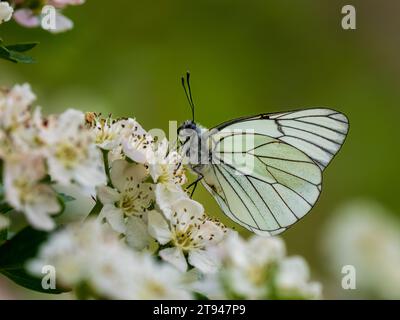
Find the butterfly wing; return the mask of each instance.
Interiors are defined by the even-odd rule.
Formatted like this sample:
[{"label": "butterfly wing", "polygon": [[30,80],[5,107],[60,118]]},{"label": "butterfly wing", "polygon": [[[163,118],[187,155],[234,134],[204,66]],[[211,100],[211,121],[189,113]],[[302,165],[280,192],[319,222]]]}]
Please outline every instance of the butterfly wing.
[{"label": "butterfly wing", "polygon": [[226,129],[231,130],[239,129],[244,130],[249,128],[254,129],[257,133],[276,138],[302,151],[312,159],[323,170],[329,164],[344,142],[349,128],[349,123],[347,117],[341,113],[330,109],[322,108],[300,110],[277,113],[263,114],[252,117],[240,118],[222,124],[215,128],[218,130]]},{"label": "butterfly wing", "polygon": [[234,221],[255,233],[272,235],[281,233],[309,212],[317,200],[321,191],[322,171],[328,164],[343,143],[348,129],[348,122],[346,117],[338,112],[327,109],[310,109],[306,110],[272,114],[265,114],[254,117],[237,119],[217,127],[218,131],[211,135],[213,160],[211,164],[204,167],[203,174],[203,183],[210,193],[214,196],[224,213]]},{"label": "butterfly wing", "polygon": [[214,148],[213,157],[213,164],[207,166],[207,170],[203,172],[204,176],[203,182],[206,187],[214,196],[225,214],[233,220],[250,230],[257,233],[277,234],[281,232],[304,216],[312,207],[317,200],[321,190],[322,174],[321,170],[309,157],[299,150],[277,139],[262,135],[254,135],[254,143],[241,152],[235,151],[238,143],[234,140],[249,139],[249,134],[240,134],[223,131]]}]

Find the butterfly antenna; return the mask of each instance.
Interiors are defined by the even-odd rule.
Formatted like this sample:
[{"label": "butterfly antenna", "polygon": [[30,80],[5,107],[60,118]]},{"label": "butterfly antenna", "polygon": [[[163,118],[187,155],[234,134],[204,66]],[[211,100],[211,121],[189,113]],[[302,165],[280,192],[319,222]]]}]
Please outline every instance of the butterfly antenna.
[{"label": "butterfly antenna", "polygon": [[192,108],[192,119],[194,123],[194,114],[195,106],[193,100],[191,88],[190,83],[190,73],[191,72],[187,71],[186,76],[186,80],[189,92],[189,96]]},{"label": "butterfly antenna", "polygon": [[188,89],[186,88],[185,79],[184,77],[181,77],[182,86],[184,90],[185,94],[192,112],[192,121],[194,121],[194,105],[192,96],[191,92],[190,81],[190,74],[191,73],[187,72],[186,77],[186,81],[188,88]]}]

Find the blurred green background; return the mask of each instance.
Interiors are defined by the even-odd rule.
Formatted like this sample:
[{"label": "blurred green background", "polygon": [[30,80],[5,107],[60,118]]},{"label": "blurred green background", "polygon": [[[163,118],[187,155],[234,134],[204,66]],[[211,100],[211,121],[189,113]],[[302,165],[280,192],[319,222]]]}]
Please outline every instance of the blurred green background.
[{"label": "blurred green background", "polygon": [[[68,107],[134,117],[147,129],[160,128],[167,130],[169,120],[182,121],[190,117],[190,111],[180,84],[180,76],[187,70],[191,70],[197,120],[203,125],[209,127],[238,116],[316,106],[328,106],[347,114],[351,124],[349,136],[342,150],[325,172],[323,193],[318,203],[309,215],[282,236],[287,243],[289,253],[303,255],[311,264],[313,278],[325,282],[326,276],[322,266],[319,244],[323,225],[338,205],[353,198],[364,197],[375,199],[393,212],[400,214],[400,205],[396,195],[398,191],[399,137],[398,128],[400,92],[400,21],[398,17],[400,2],[385,0],[320,1],[316,0],[291,1],[287,0],[118,1],[88,0],[84,6],[68,8],[64,13],[76,23],[73,30],[63,34],[53,35],[39,29],[25,29],[12,22],[0,26],[0,34],[7,43],[36,40],[41,43],[32,53],[38,62],[33,65],[18,65],[0,60],[0,85],[11,85],[17,82],[30,82],[45,113],[59,112]],[[357,30],[342,30],[341,25],[341,8],[347,4],[355,5],[357,12]],[[219,208],[204,189],[199,188],[195,197],[203,203],[210,214],[221,216]]]}]

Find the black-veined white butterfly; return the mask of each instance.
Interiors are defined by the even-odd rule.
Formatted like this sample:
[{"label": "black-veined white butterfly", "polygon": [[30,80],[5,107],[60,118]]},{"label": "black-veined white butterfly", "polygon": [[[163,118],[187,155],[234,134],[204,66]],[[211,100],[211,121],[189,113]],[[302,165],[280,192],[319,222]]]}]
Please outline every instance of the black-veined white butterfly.
[{"label": "black-veined white butterfly", "polygon": [[200,180],[205,187],[214,197],[225,214],[235,222],[255,233],[266,235],[275,235],[284,231],[308,213],[317,201],[321,192],[322,180],[322,173],[344,143],[349,127],[348,118],[341,113],[327,108],[317,108],[274,113],[269,113],[235,119],[221,124],[210,130],[201,127],[194,122],[194,107],[189,80],[189,72],[186,79],[188,90],[182,77],[182,83],[192,111],[193,119],[184,122],[178,129],[178,135],[184,153],[187,157],[190,168],[199,176],[194,183],[194,189]]}]

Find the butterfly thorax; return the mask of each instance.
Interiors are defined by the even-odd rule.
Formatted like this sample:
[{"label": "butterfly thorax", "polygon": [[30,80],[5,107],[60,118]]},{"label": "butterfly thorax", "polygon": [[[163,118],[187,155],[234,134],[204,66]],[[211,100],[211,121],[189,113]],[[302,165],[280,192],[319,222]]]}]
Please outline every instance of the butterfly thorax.
[{"label": "butterfly thorax", "polygon": [[181,144],[182,152],[186,159],[186,163],[188,164],[190,168],[196,172],[201,171],[204,166],[210,163],[210,149],[208,145],[208,129],[201,126],[190,120],[183,123],[178,129],[178,137]]}]

